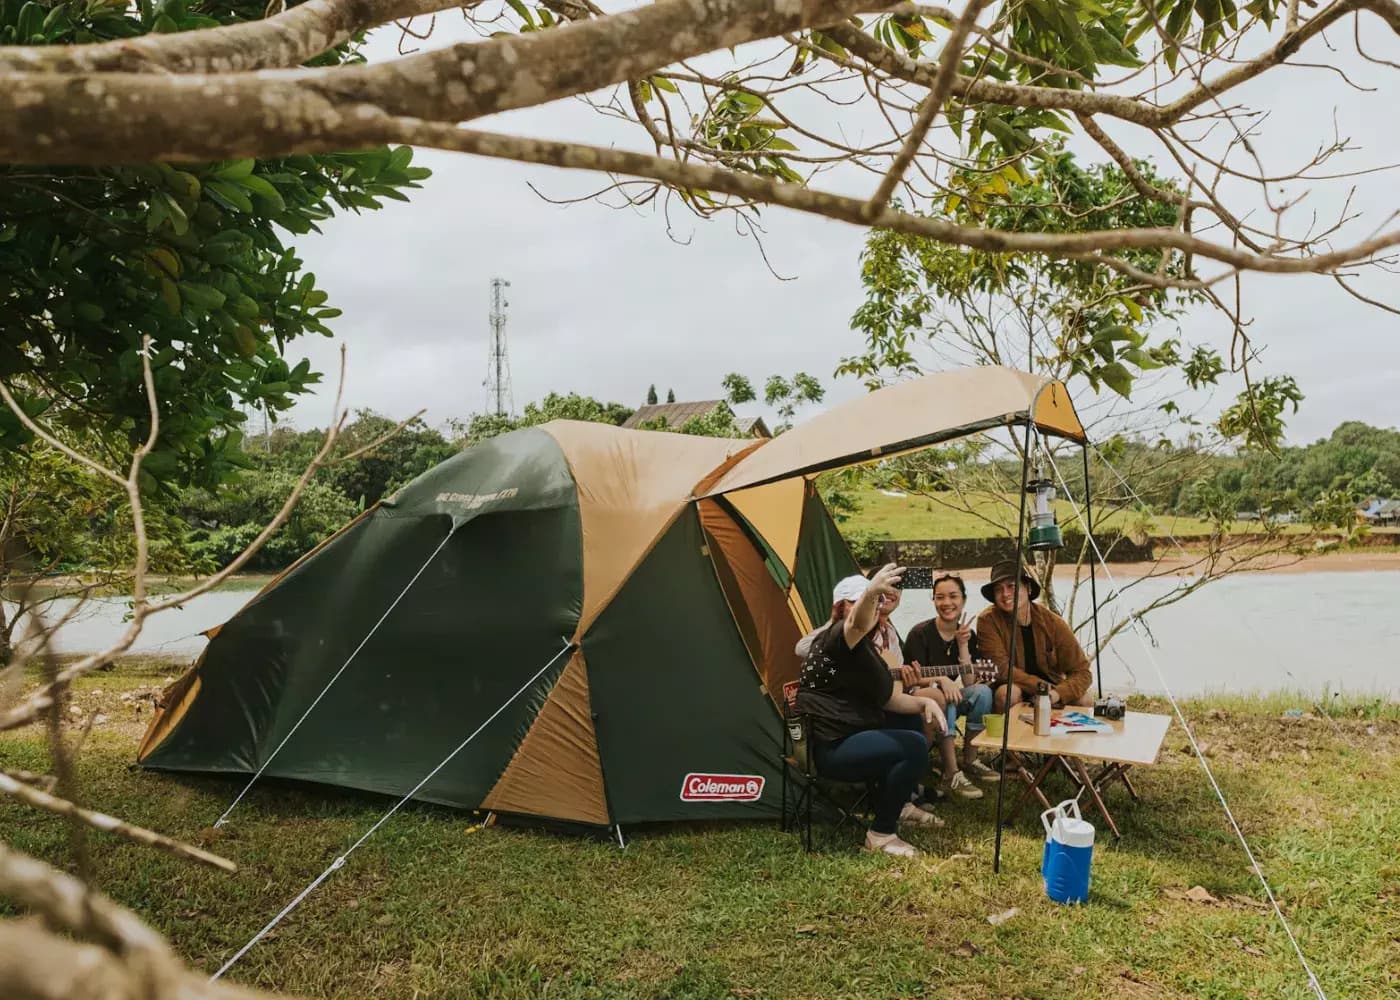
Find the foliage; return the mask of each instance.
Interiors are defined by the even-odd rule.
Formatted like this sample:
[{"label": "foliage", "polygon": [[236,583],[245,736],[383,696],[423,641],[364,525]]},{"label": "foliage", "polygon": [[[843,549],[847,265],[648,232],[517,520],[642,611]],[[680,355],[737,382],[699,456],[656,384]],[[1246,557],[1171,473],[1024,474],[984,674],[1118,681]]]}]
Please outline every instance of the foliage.
[{"label": "foliage", "polygon": [[1358,532],[1364,529],[1364,525],[1360,525],[1356,512],[1356,504],[1350,493],[1343,489],[1324,491],[1309,507],[1308,514],[1310,523],[1317,529],[1339,528],[1344,530],[1345,536],[1349,541]]},{"label": "foliage", "polygon": [[565,394],[551,392],[543,400],[527,404],[520,417],[499,417],[493,414],[477,414],[470,419],[460,435],[460,444],[464,447],[513,430],[537,425],[558,419],[606,423],[619,426],[635,411],[619,403],[602,401],[573,392]]},{"label": "foliage", "polygon": [[668,431],[690,435],[729,438],[741,438],[747,436],[739,427],[732,411],[724,404],[716,406],[703,415],[689,418],[678,427],[673,427],[665,417],[661,417],[643,422],[637,425],[639,430]]},{"label": "foliage", "polygon": [[720,381],[725,392],[725,398],[731,405],[738,405],[756,400],[756,393],[750,380],[745,376],[739,373],[729,373]]},{"label": "foliage", "polygon": [[[1122,273],[1091,261],[967,250],[925,238],[877,230],[868,237],[861,264],[866,299],[852,318],[852,327],[865,337],[865,353],[844,359],[836,371],[862,378],[873,387],[886,378],[921,371],[928,349],[950,351],[971,340],[977,358],[999,357],[1004,364],[1017,359],[1037,370],[1051,369],[1064,377],[1082,376],[1096,392],[1102,385],[1127,398],[1140,373],[1182,364],[1181,344],[1173,338],[1149,340],[1152,324],[1175,315],[1193,297],[1142,286]],[[1176,208],[1137,197],[1129,178],[1116,165],[1079,166],[1072,155],[1062,151],[1047,155],[1028,175],[1018,166],[996,172],[962,171],[955,174],[942,214],[952,222],[1025,232],[1057,233],[1172,225]],[[1015,315],[1039,335],[1032,358],[1007,336],[1005,317]],[[1142,270],[1179,273],[1180,263],[1153,250],[1135,251],[1133,261]],[[1149,183],[1169,187],[1146,162],[1136,164]]]},{"label": "foliage", "polygon": [[[188,540],[192,554],[214,565],[225,565],[241,552],[275,516],[295,485],[297,474],[279,469],[265,469],[255,474],[243,473],[238,483],[217,490],[191,489],[181,497],[181,512],[193,527]],[[256,570],[275,570],[285,567],[352,519],[360,509],[356,503],[328,484],[312,480],[286,522],[255,556],[250,568]]]},{"label": "foliage", "polygon": [[[776,408],[780,421],[773,429],[775,435],[791,428],[796,411],[803,405],[820,403],[825,398],[825,390],[819,380],[804,372],[799,371],[790,377],[775,374],[768,377],[764,384],[764,402],[767,406]],[[757,400],[757,394],[749,378],[740,373],[728,373],[721,381],[726,401],[734,406]]]},{"label": "foliage", "polygon": [[649,386],[646,396],[646,405],[658,405],[658,397],[655,384],[654,383]]},{"label": "foliage", "polygon": [[[110,482],[37,439],[13,450],[0,450],[0,591],[9,598],[15,586],[55,574],[83,574],[92,584],[120,590],[124,587],[136,552],[131,517],[124,495]],[[145,512],[148,535],[148,561],[152,572],[168,574],[207,568],[199,554],[188,551],[184,523],[161,502],[150,502]],[[7,661],[16,618],[0,605],[0,663]],[[42,595],[25,595],[26,605],[42,607],[48,600],[81,590],[82,585],[47,587]]]},{"label": "foliage", "polygon": [[1217,425],[1226,439],[1241,439],[1246,445],[1267,449],[1275,447],[1282,438],[1284,427],[1284,410],[1295,413],[1304,396],[1291,375],[1266,378],[1241,394],[1235,403],[1221,414]]},{"label": "foliage", "polygon": [[763,176],[769,176],[800,184],[804,178],[780,154],[798,149],[793,143],[778,134],[789,126],[773,117],[765,117],[766,103],[761,96],[739,89],[726,89],[715,98],[698,124],[697,135],[706,145],[730,155],[725,158],[732,166]]},{"label": "foliage", "polygon": [[842,524],[858,513],[861,508],[858,491],[868,478],[866,470],[860,465],[821,473],[816,478],[817,490],[823,502],[838,525]]},{"label": "foliage", "polygon": [[[1221,491],[1234,496],[1239,510],[1288,510],[1304,513],[1329,494],[1345,494],[1352,509],[1371,498],[1400,498],[1400,430],[1376,428],[1355,420],[1339,425],[1329,437],[1302,447],[1284,447],[1275,453],[1255,451],[1215,459],[1209,480]],[[1181,508],[1195,514],[1197,509],[1189,498]],[[1323,520],[1332,524],[1338,521],[1333,510]]]},{"label": "foliage", "polygon": [[[403,196],[429,173],[411,165],[411,149],[382,147],[359,152],[268,160],[92,169],[0,166],[0,376],[35,413],[62,401],[54,416],[72,428],[97,429],[129,444],[146,437],[149,420],[137,351],[143,334],[152,337],[155,386],[161,401],[161,436],[144,467],[154,480],[216,482],[244,464],[239,429],[250,406],[274,416],[286,410],[321,378],[305,361],[290,365],[283,356],[297,337],[331,334],[327,323],[339,315],[286,241],[286,234],[307,234],[338,209],[359,212]],[[264,6],[225,0],[164,0],[130,9],[118,0],[73,0],[45,5],[7,0],[0,8],[0,44],[64,44],[186,30],[261,18]],[[0,413],[0,450],[21,445],[29,436],[8,411]],[[343,47],[315,60],[325,64],[355,57],[353,47]]]}]

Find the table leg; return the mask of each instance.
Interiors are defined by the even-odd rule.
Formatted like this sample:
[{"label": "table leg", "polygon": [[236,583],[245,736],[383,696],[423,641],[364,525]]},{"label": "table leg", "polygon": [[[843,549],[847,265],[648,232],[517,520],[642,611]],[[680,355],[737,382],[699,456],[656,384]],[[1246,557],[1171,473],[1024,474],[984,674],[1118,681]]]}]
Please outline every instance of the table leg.
[{"label": "table leg", "polygon": [[1011,758],[1016,767],[1017,773],[1024,786],[1008,818],[1014,818],[1033,795],[1045,809],[1051,808],[1051,804],[1040,786],[1058,758],[1051,755],[1034,775],[1026,766],[1019,754]]},{"label": "table leg", "polygon": [[1105,764],[1104,768],[1094,780],[1095,788],[1101,792],[1114,780],[1121,780],[1134,801],[1142,801],[1128,774],[1131,765],[1120,763]]},{"label": "table leg", "polygon": [[1074,763],[1080,773],[1082,789],[1088,791],[1095,805],[1111,830],[1115,838],[1121,838],[1121,833],[1100,794],[1099,790],[1089,772],[1086,764],[1083,759],[1075,758]]},{"label": "table leg", "polygon": [[1141,798],[1128,775],[1128,765],[1122,765],[1119,770],[1119,774],[1133,801],[1141,801]]}]

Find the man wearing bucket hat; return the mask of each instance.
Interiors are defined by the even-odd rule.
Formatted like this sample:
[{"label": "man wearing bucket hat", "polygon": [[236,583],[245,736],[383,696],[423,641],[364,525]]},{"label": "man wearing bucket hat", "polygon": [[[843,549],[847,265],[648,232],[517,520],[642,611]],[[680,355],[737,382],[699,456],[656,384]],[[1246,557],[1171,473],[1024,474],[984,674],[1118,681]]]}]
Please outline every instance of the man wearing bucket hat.
[{"label": "man wearing bucket hat", "polygon": [[900,580],[900,569],[889,563],[870,580],[855,575],[838,582],[833,592],[832,619],[814,638],[800,674],[796,708],[809,717],[813,758],[819,773],[840,781],[870,781],[875,787],[873,821],[864,844],[867,850],[911,857],[919,852],[896,835],[898,823],[930,826],[941,825],[938,819],[909,802],[927,762],[928,742],[922,732],[887,727],[885,711],[920,715],[924,723],[936,723],[940,712],[935,702],[910,696],[897,689],[889,668],[870,638],[877,626],[880,601],[894,591]]},{"label": "man wearing bucket hat", "polygon": [[[1065,619],[1036,602],[1041,587],[1023,568],[1018,572],[1017,560],[1002,560],[992,567],[989,582],[980,589],[991,605],[978,616],[976,629],[982,655],[1001,667],[1000,685],[995,692],[995,710],[1002,713],[1009,704],[1032,700],[1041,682],[1050,685],[1050,699],[1053,706],[1092,705],[1092,671],[1088,658]],[[1014,641],[1015,665],[1008,679],[1007,672]]]}]

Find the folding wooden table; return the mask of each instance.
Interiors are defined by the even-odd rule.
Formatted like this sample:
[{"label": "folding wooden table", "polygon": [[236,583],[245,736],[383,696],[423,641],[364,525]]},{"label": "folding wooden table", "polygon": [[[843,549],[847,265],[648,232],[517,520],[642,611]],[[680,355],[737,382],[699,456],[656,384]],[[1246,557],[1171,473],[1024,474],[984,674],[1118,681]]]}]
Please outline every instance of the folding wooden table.
[{"label": "folding wooden table", "polygon": [[[1102,796],[1106,785],[1120,780],[1134,800],[1141,800],[1127,772],[1134,765],[1150,766],[1156,763],[1172,717],[1164,714],[1126,712],[1124,720],[1101,720],[1112,728],[1112,732],[1083,732],[1037,736],[1031,723],[1021,718],[1021,714],[1031,715],[1029,706],[1016,705],[1007,721],[1007,776],[1017,778],[1024,786],[1011,815],[1033,796],[1047,809],[1053,805],[1042,789],[1043,782],[1053,770],[1062,770],[1077,787],[1081,796],[1085,791],[1116,837],[1122,836]],[[993,737],[984,731],[972,741],[978,749],[1001,750],[1001,736]],[[1096,774],[1091,774],[1087,761],[1100,761],[1104,767]],[[1044,755],[1044,760],[1035,770],[1029,755]],[[1068,709],[1064,711],[1086,711],[1082,709]]]}]

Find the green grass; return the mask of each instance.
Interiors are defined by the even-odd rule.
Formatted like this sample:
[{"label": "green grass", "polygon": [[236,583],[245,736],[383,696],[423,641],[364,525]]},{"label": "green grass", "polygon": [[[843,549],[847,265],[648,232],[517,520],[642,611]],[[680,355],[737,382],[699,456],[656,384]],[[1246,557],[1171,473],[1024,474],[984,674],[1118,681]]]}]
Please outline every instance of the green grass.
[{"label": "green grass", "polygon": [[[1125,838],[1113,844],[1101,826],[1089,906],[1063,909],[1044,898],[1037,875],[1042,840],[1028,815],[1005,835],[1002,873],[991,871],[994,800],[945,806],[948,828],[909,835],[928,854],[915,862],[873,857],[855,851],[855,836],[834,839],[810,857],[774,824],[670,825],[634,830],[625,852],[608,841],[519,829],[470,831],[472,816],[443,809],[410,807],[395,817],[231,972],[238,981],[317,997],[960,997],[1307,997],[1306,981],[1196,763],[1182,752],[1185,736],[1174,726],[1159,766],[1136,773],[1144,805],[1111,795]],[[1281,709],[1308,702],[1284,697],[1191,703],[1186,710],[1328,995],[1359,998],[1395,995],[1400,967],[1400,865],[1393,850],[1400,823],[1400,706],[1334,703],[1340,734],[1324,719],[1283,719]],[[239,873],[225,876],[101,834],[91,834],[95,884],[151,921],[194,965],[212,971],[370,826],[391,803],[384,799],[270,781],[253,790],[213,848],[240,863]],[[195,839],[231,800],[241,781],[152,774],[129,767],[149,708],[120,694],[146,692],[172,671],[168,662],[134,661],[78,684],[77,704],[109,718],[93,732],[79,766],[87,803],[183,838]],[[66,859],[64,823],[0,802],[0,836],[52,862]],[[0,760],[35,771],[47,769],[47,751],[37,730],[0,737]],[[1222,901],[1204,905],[1180,897],[1198,884]],[[1013,907],[1020,913],[995,928],[985,918]]]},{"label": "green grass", "polygon": [[[861,509],[841,525],[844,534],[863,533],[873,536],[902,540],[992,537],[1000,532],[996,526],[973,513],[952,509],[935,500],[921,496],[892,497],[870,487],[854,491]],[[1186,539],[1210,534],[1213,529],[1211,522],[1182,516],[1162,515],[1152,519],[1152,534]],[[989,498],[987,516],[995,519],[1016,518],[1019,497],[1009,497],[1003,502]],[[1095,521],[1095,531],[1121,528],[1129,518],[1120,511]],[[1055,506],[1058,522],[1067,527],[1078,523],[1073,507],[1061,499]],[[1258,522],[1238,521],[1231,530],[1237,533],[1252,533],[1261,530]],[[1285,529],[1292,534],[1307,531],[1306,525],[1291,525]]]}]

